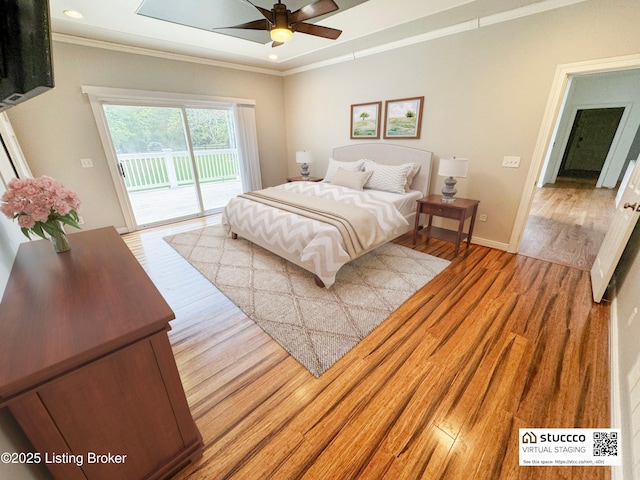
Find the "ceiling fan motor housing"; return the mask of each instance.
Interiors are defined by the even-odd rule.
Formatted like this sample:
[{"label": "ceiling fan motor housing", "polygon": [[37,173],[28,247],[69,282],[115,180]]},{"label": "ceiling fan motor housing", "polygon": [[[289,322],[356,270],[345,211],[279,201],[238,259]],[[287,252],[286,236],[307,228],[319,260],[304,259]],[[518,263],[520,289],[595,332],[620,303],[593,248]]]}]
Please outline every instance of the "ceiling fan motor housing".
[{"label": "ceiling fan motor housing", "polygon": [[284,4],[279,3],[274,5],[273,10],[274,16],[273,23],[270,28],[282,28],[291,30],[290,20],[290,16],[291,12]]}]

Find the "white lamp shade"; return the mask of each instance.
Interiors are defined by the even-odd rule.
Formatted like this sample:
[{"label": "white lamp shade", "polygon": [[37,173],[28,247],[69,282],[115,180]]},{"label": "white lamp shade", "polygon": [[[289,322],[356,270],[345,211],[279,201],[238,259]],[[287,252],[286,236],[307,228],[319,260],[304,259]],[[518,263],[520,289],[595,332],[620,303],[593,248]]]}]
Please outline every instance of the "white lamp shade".
[{"label": "white lamp shade", "polygon": [[439,176],[452,177],[466,177],[468,172],[468,159],[462,158],[455,158],[451,159],[441,158],[439,163],[438,174]]},{"label": "white lamp shade", "polygon": [[301,164],[308,164],[313,162],[313,157],[311,152],[305,151],[297,151],[296,154],[296,163]]}]

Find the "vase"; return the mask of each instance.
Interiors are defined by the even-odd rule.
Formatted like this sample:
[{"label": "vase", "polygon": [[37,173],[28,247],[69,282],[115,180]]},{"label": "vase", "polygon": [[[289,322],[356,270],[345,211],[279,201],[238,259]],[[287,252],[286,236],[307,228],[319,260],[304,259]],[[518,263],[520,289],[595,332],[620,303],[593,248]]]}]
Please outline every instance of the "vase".
[{"label": "vase", "polygon": [[66,252],[70,250],[70,245],[66,234],[63,229],[63,226],[61,222],[57,222],[57,228],[54,234],[49,237],[54,249],[58,253]]}]

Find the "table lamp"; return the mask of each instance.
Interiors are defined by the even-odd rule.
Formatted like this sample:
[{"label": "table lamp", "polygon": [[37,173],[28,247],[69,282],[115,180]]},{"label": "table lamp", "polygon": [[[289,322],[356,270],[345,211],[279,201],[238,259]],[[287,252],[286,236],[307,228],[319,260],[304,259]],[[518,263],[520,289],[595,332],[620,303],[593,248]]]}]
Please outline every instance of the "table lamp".
[{"label": "table lamp", "polygon": [[455,177],[466,177],[468,172],[468,159],[455,157],[452,159],[441,158],[439,164],[438,175],[446,177],[445,182],[445,186],[442,190],[442,202],[449,203],[456,201],[454,197],[457,192],[455,188],[456,181]]},{"label": "table lamp", "polygon": [[302,165],[301,170],[301,180],[309,180],[309,173],[308,164],[313,162],[312,152],[302,151],[296,151],[296,163],[300,164]]}]

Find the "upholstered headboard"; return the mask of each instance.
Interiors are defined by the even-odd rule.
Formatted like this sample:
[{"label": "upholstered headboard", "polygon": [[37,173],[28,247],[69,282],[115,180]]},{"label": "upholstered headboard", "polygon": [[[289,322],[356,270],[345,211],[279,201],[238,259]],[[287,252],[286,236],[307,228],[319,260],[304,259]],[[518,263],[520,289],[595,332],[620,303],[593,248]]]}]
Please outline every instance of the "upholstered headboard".
[{"label": "upholstered headboard", "polygon": [[342,161],[356,161],[362,159],[368,159],[380,164],[393,165],[398,165],[406,163],[415,163],[421,166],[411,185],[411,190],[419,190],[426,196],[429,190],[431,169],[432,153],[428,151],[398,145],[382,143],[363,143],[334,148],[332,156],[335,160]]}]

